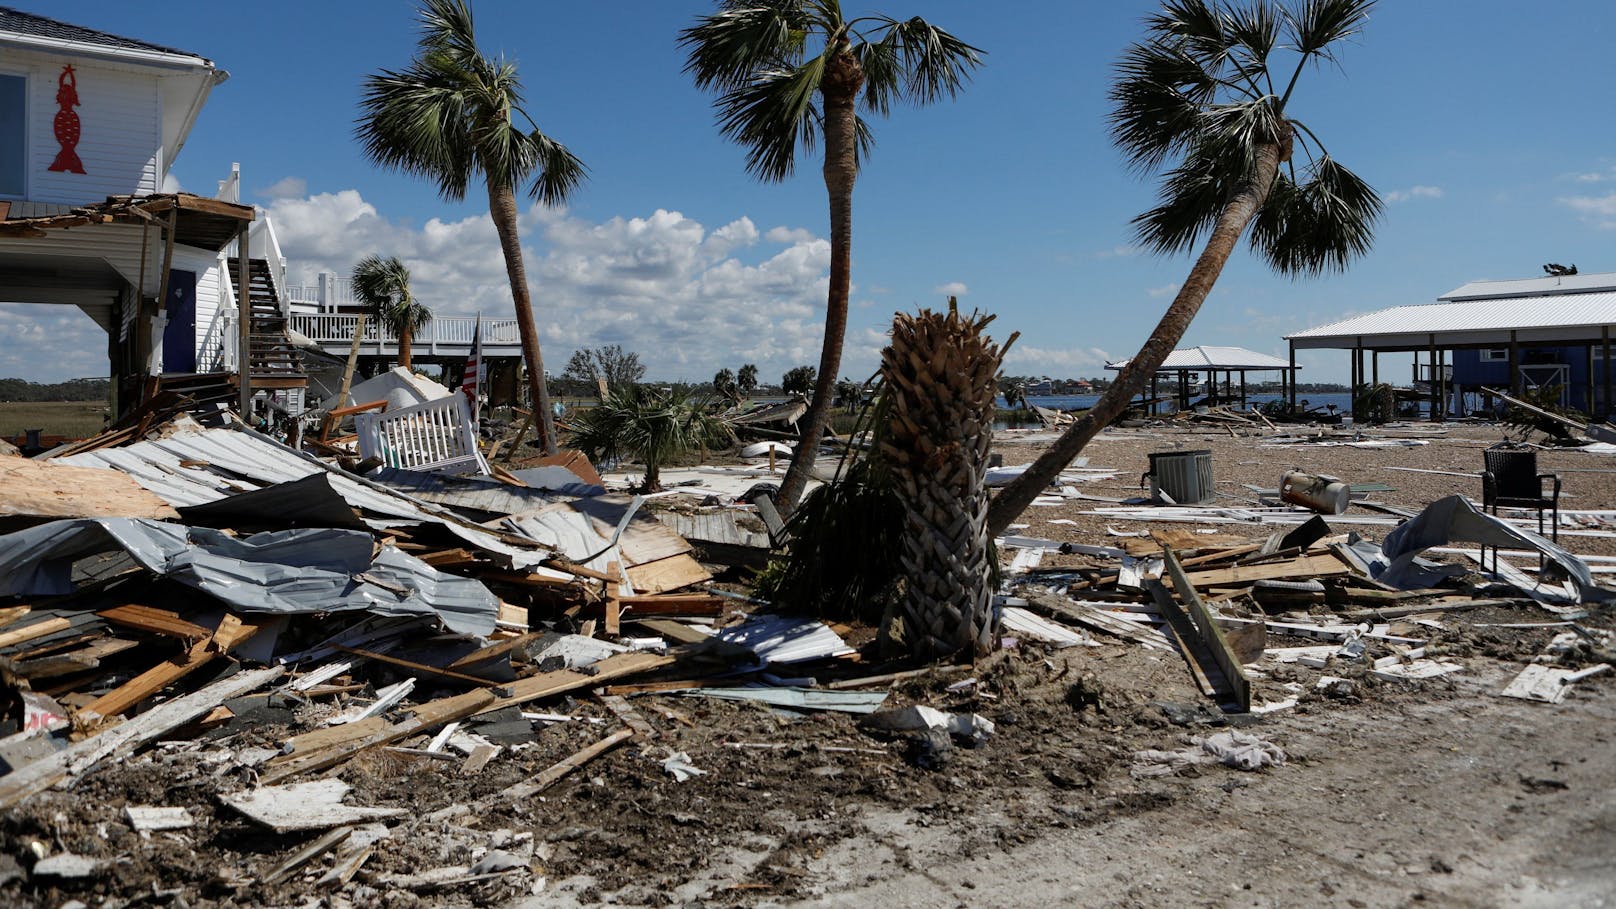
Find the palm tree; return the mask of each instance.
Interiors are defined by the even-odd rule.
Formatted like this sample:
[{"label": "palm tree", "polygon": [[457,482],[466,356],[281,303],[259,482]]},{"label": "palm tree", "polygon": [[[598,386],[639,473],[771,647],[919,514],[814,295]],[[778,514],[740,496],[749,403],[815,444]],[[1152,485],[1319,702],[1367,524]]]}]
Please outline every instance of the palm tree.
[{"label": "palm tree", "polygon": [[[1127,407],[1185,333],[1243,233],[1253,251],[1279,273],[1305,277],[1342,269],[1368,250],[1382,203],[1374,190],[1330,156],[1313,130],[1292,115],[1290,105],[1301,75],[1312,65],[1335,62],[1338,45],[1360,33],[1376,0],[1166,0],[1161,11],[1147,19],[1147,37],[1127,50],[1117,68],[1110,119],[1113,139],[1133,166],[1146,173],[1166,169],[1157,206],[1133,219],[1140,244],[1161,254],[1188,251],[1206,234],[1206,242],[1178,294],[1138,354],[1129,361],[1100,400],[995,500],[988,516],[990,532],[1001,533],[1095,436]],[[1300,146],[1308,160],[1299,166],[1292,154]]]},{"label": "palm tree", "polygon": [[872,139],[867,124],[855,112],[861,97],[866,111],[885,116],[896,99],[924,105],[956,94],[980,61],[980,51],[918,17],[901,21],[883,16],[845,19],[839,0],[720,0],[718,12],[702,17],[679,36],[688,53],[686,68],[700,88],[715,90],[721,132],[747,148],[747,171],[767,182],[783,181],[794,172],[798,146],[809,152],[824,141],[823,177],[829,198],[831,258],[824,341],[814,391],[798,445],[778,496],[780,508],[789,512],[803,492],[830,409],[846,328],[851,268],[852,195],[860,155],[869,153]]},{"label": "palm tree", "polygon": [[517,228],[516,186],[532,177],[531,196],[548,206],[564,202],[585,176],[585,166],[565,147],[542,132],[523,108],[523,93],[514,62],[485,56],[476,45],[471,11],[464,0],[424,0],[419,16],[422,30],[416,55],[404,70],[384,70],[366,78],[357,135],[367,156],[378,165],[433,180],[445,201],[462,201],[474,177],[486,184],[490,212],[505,259],[542,445],[547,454],[557,451],[553,419]]},{"label": "palm tree", "polygon": [[398,364],[407,369],[412,366],[412,340],[414,332],[427,324],[433,318],[430,308],[413,297],[410,288],[410,272],[398,257],[383,258],[372,254],[355,265],[351,278],[353,292],[377,319],[381,326],[396,335],[399,350]]},{"label": "palm tree", "polygon": [[724,446],[734,441],[733,431],[727,423],[710,414],[707,399],[684,400],[647,386],[628,384],[612,386],[598,406],[580,411],[570,424],[570,443],[592,460],[632,458],[640,460],[645,466],[643,491],[650,492],[660,491],[660,467],[670,459],[697,447]]},{"label": "palm tree", "polygon": [[885,383],[890,414],[880,450],[902,502],[904,517],[898,557],[903,583],[904,638],[916,656],[939,660],[967,650],[974,657],[988,654],[993,636],[993,554],[985,524],[989,500],[985,483],[999,368],[1014,335],[1000,347],[983,333],[993,316],[961,316],[952,296],[947,314],[923,310],[916,317],[900,313],[894,320],[890,344],[883,352],[881,375]]},{"label": "palm tree", "polygon": [[741,366],[736,374],[735,384],[738,395],[743,398],[747,397],[758,388],[758,369],[756,365],[748,363]]}]

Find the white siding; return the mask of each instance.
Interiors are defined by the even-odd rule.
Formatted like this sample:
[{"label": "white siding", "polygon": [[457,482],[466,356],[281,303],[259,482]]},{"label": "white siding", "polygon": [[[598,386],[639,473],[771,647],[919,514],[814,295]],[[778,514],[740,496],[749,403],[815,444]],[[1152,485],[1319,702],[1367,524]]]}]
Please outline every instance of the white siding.
[{"label": "white siding", "polygon": [[[138,283],[141,272],[141,248],[142,228],[138,225],[121,223],[82,226],[70,229],[49,230],[44,238],[0,238],[0,252],[56,256],[77,256],[103,259],[115,269],[131,284]],[[159,289],[162,256],[161,231],[155,226],[148,231],[147,242],[145,293],[154,297]],[[176,246],[176,259],[180,250],[188,247]]]},{"label": "white siding", "polygon": [[[102,201],[107,195],[148,194],[160,190],[162,112],[159,91],[159,77],[147,71],[65,55],[8,49],[0,70],[24,73],[28,79],[28,166],[26,200],[37,203],[79,205]],[[54,134],[59,75],[69,62],[74,66],[79,106],[73,109],[80,121],[81,137],[75,149],[86,171],[85,175],[49,171],[61,147]]]}]

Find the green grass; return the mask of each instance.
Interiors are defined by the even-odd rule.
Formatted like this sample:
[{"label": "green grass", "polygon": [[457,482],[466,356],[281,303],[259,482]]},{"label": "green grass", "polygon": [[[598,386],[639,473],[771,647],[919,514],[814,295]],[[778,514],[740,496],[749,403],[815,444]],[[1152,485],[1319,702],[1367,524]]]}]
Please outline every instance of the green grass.
[{"label": "green grass", "polygon": [[98,434],[104,430],[107,405],[103,402],[0,402],[0,437],[12,439],[23,434],[24,430],[41,429],[45,435],[56,435],[71,438],[84,438]]}]

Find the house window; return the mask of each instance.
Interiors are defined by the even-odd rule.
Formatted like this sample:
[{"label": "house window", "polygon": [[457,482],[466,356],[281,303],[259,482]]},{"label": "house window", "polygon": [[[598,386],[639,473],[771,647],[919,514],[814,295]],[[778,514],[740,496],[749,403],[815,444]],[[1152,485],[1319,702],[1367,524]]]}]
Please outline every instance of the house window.
[{"label": "house window", "polygon": [[0,74],[0,197],[23,197],[25,190],[26,140],[26,79],[22,76]]},{"label": "house window", "polygon": [[1509,359],[1509,352],[1507,348],[1500,348],[1496,349],[1482,349],[1480,358],[1481,362],[1507,362]]}]

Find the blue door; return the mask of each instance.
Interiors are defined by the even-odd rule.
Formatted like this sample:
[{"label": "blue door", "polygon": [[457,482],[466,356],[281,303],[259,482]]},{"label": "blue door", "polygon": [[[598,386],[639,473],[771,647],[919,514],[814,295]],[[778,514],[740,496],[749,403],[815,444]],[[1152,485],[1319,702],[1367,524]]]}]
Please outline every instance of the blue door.
[{"label": "blue door", "polygon": [[167,297],[165,304],[167,321],[163,337],[163,371],[167,374],[196,372],[196,274],[190,271],[170,270]]}]

